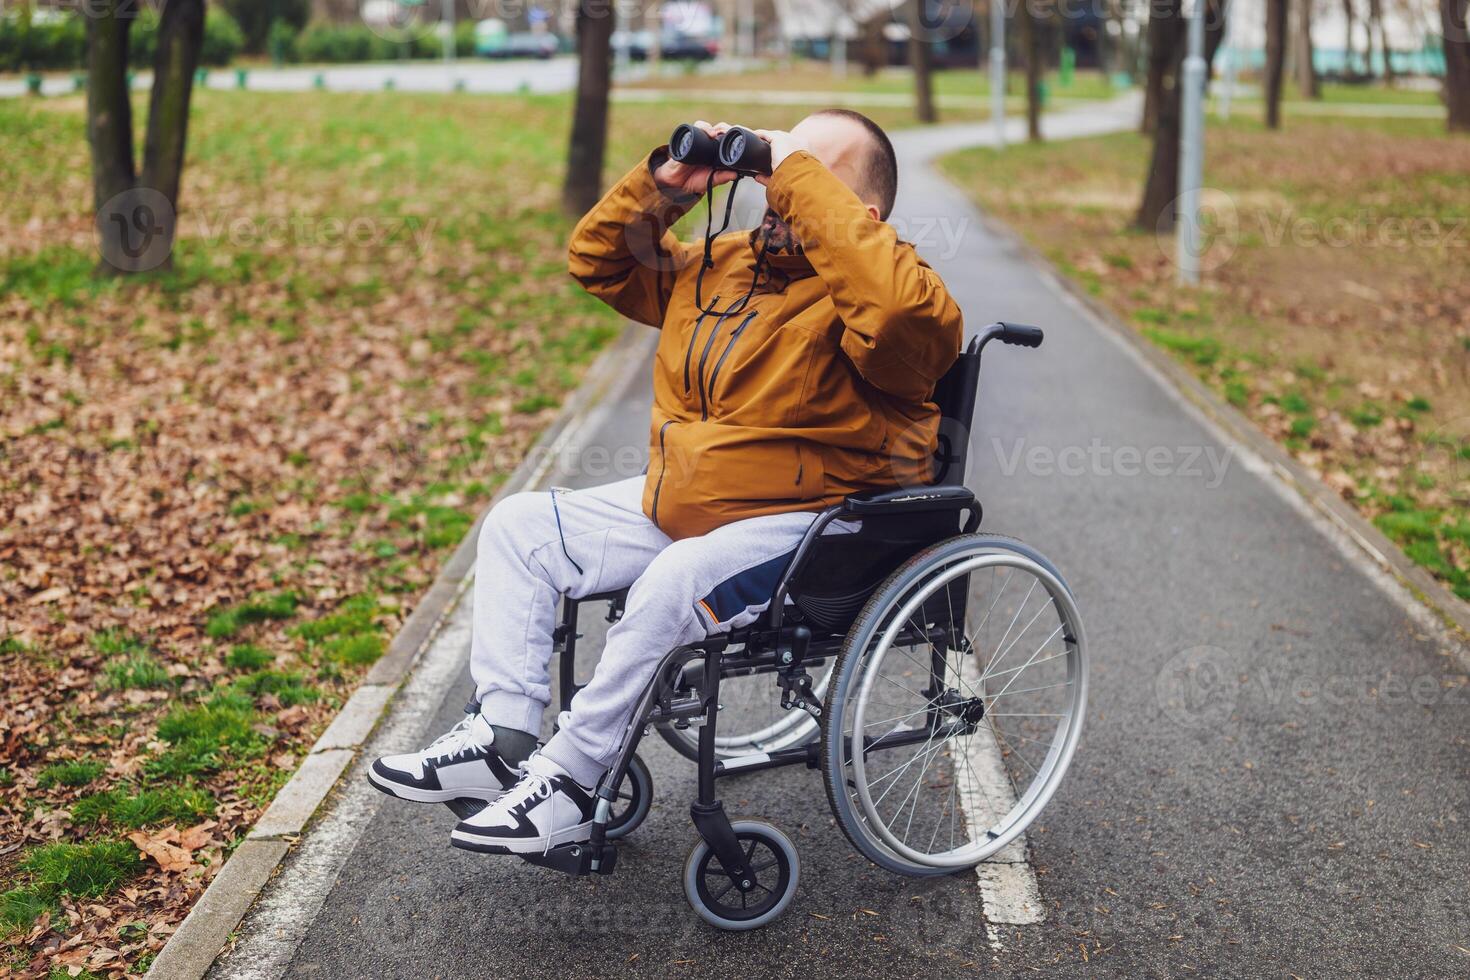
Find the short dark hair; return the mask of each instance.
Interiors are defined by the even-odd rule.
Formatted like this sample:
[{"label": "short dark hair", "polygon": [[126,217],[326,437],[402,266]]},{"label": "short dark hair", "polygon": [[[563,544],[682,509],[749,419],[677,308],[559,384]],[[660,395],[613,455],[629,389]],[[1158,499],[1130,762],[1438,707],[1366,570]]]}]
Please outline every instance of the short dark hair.
[{"label": "short dark hair", "polygon": [[889,138],[883,129],[873,120],[861,113],[850,109],[836,107],[821,110],[813,115],[838,117],[852,121],[862,127],[870,137],[871,147],[863,161],[861,170],[866,189],[878,206],[881,220],[887,220],[895,203],[897,188],[897,163],[895,151]]}]

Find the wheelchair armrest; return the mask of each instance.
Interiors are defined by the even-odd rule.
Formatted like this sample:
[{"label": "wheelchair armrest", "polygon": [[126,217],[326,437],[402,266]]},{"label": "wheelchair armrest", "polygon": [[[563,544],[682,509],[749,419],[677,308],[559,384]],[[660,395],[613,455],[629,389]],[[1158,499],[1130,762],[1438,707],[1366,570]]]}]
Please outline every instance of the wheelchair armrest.
[{"label": "wheelchair armrest", "polygon": [[858,517],[885,514],[956,509],[964,509],[975,505],[974,493],[966,487],[959,485],[941,485],[915,489],[897,488],[893,489],[861,491],[847,496],[842,505],[845,514]]}]

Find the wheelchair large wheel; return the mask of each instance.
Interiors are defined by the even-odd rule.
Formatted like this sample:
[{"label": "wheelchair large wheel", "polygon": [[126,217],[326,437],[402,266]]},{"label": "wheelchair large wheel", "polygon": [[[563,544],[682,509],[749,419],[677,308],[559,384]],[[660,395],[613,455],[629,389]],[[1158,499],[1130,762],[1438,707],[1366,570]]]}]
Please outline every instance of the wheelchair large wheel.
[{"label": "wheelchair large wheel", "polygon": [[943,874],[976,865],[1014,842],[1047,804],[1067,769],[1080,734],[1086,695],[1086,644],[1075,599],[1050,563],[1020,542],[986,535],[964,535],[936,544],[912,558],[879,587],[853,625],[837,661],[823,719],[823,770],[828,796],[840,827],[862,854],[889,871],[913,875]]},{"label": "wheelchair large wheel", "polygon": [[[820,737],[820,725],[806,711],[781,709],[781,692],[774,672],[722,679],[720,687],[720,705],[716,742],[716,758],[728,759],[764,752],[771,752],[808,744]],[[671,723],[657,726],[660,736],[681,755],[692,761],[698,760],[698,727],[680,729]],[[813,692],[819,698],[824,698],[833,667],[829,664],[813,670]]]}]

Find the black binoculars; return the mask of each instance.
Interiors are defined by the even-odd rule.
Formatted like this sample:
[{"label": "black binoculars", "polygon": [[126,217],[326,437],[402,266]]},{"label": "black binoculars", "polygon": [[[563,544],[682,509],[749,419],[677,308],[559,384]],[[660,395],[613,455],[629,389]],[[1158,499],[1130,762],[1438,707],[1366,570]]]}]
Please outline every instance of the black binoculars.
[{"label": "black binoculars", "polygon": [[706,166],[729,170],[745,175],[769,175],[771,171],[771,156],[770,145],[753,131],[741,126],[732,127],[717,140],[701,129],[690,124],[681,124],[673,132],[668,145],[671,159],[692,166]]}]

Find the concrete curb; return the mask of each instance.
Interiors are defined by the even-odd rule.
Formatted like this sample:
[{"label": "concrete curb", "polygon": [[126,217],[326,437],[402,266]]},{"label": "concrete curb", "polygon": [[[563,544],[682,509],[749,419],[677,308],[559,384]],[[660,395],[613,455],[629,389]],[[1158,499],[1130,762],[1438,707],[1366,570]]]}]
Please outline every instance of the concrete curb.
[{"label": "concrete curb", "polygon": [[[152,964],[146,976],[160,980],[198,980],[203,977],[325,799],[383,717],[385,709],[466,590],[475,555],[483,512],[447,561],[389,646],[311,749],[305,760],[227,861]],[[597,358],[559,413],[493,498],[491,507],[503,497],[536,484],[546,475],[559,444],[647,352],[646,329],[630,323],[617,340]]]},{"label": "concrete curb", "polygon": [[1054,265],[1010,227],[976,207],[984,227],[1022,255],[1055,283],[1057,287],[1167,380],[1186,399],[1229,436],[1265,461],[1276,478],[1295,492],[1328,523],[1354,543],[1362,553],[1423,603],[1460,642],[1470,640],[1470,606],[1442,585],[1320,479],[1256,427],[1240,410],[1236,409],[1164,351],[1152,344],[1093,296],[1056,270]]}]

